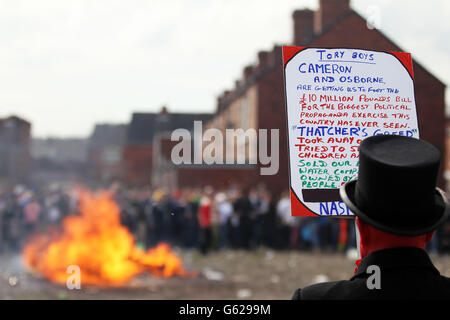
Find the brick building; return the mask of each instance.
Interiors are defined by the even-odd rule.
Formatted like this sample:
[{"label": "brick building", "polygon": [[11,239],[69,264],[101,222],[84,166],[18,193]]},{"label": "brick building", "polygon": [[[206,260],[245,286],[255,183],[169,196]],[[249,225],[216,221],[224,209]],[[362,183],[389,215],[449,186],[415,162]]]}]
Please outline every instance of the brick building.
[{"label": "brick building", "polygon": [[127,129],[127,125],[123,124],[97,124],[89,139],[88,146],[88,172],[90,177],[102,182],[110,182],[113,180],[122,178],[122,156],[125,143]]},{"label": "brick building", "polygon": [[[274,46],[270,52],[262,51],[258,53],[258,62],[254,65],[247,66],[243,71],[243,78],[235,82],[235,86],[232,90],[228,90],[218,97],[217,110],[213,119],[208,123],[208,127],[214,127],[223,130],[229,128],[280,129],[280,168],[278,174],[274,176],[262,176],[258,174],[260,165],[247,169],[254,174],[246,174],[251,178],[244,182],[254,184],[261,182],[265,183],[273,191],[278,193],[289,188],[285,105],[281,46]],[[350,8],[350,0],[319,0],[320,5],[317,11],[307,10],[298,10],[293,13],[294,36],[291,45],[314,47],[344,47],[386,51],[409,51],[400,47],[378,30],[368,28],[366,20]],[[427,140],[444,151],[445,124],[444,107],[445,85],[417,62],[413,60],[413,68],[415,76],[415,90],[420,134],[422,139]],[[216,185],[221,176],[211,174],[202,183]],[[230,183],[242,181],[240,175],[235,175],[232,179],[228,178]],[[439,178],[439,185],[444,186],[443,172],[441,167]]]},{"label": "brick building", "polygon": [[160,113],[133,113],[131,121],[127,129],[123,153],[123,179],[129,185],[148,185],[154,180],[152,172],[154,167],[154,158],[159,156],[159,151],[155,153],[155,145],[164,147],[166,145],[160,141],[168,141],[162,138],[169,136],[172,131],[179,128],[191,130],[193,126],[194,121],[206,121],[210,119],[212,115],[208,113],[169,113],[164,106]]},{"label": "brick building", "polygon": [[31,154],[30,150],[31,140],[31,124],[27,121],[16,116],[11,116],[6,118],[0,119],[0,180],[2,179],[10,183],[25,183],[29,181],[31,168]]}]

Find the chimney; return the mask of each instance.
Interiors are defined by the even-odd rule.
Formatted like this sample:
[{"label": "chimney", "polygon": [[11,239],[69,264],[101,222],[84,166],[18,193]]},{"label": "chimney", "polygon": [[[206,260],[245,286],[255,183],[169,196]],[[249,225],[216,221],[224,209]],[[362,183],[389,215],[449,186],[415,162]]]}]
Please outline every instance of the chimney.
[{"label": "chimney", "polygon": [[271,52],[270,51],[269,61],[270,65],[278,65],[282,64],[282,47],[279,45],[274,45],[274,46]]},{"label": "chimney", "polygon": [[225,91],[224,91],[222,100],[225,104],[228,103],[231,96],[231,91],[227,90]]},{"label": "chimney", "polygon": [[319,0],[319,9],[315,12],[314,21],[314,31],[316,34],[320,33],[326,29],[326,28],[333,23],[340,17],[346,13],[350,10],[350,0]]},{"label": "chimney", "polygon": [[220,113],[223,108],[222,109],[222,104],[223,96],[221,95],[217,97],[217,113]]},{"label": "chimney", "polygon": [[262,68],[264,68],[267,64],[268,63],[268,59],[269,53],[266,51],[259,51],[258,54],[259,67]]},{"label": "chimney", "polygon": [[250,65],[244,68],[244,70],[243,75],[244,73],[244,80],[246,80],[252,75],[253,71],[253,66]]},{"label": "chimney", "polygon": [[307,9],[302,10],[298,10],[294,11],[293,15],[294,25],[294,35],[293,44],[297,46],[304,46],[312,39],[314,26],[314,11]]}]

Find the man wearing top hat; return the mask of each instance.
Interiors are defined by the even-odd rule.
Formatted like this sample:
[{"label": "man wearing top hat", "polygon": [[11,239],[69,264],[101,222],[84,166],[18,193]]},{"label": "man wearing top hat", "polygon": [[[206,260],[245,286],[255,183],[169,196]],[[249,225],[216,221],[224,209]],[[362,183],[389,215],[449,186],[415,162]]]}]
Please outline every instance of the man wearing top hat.
[{"label": "man wearing top hat", "polygon": [[[431,239],[436,228],[446,220],[450,210],[445,196],[436,186],[440,157],[440,151],[432,145],[422,140],[400,136],[387,135],[370,137],[361,142],[358,179],[344,184],[340,190],[340,196],[356,217],[356,223],[359,234],[359,247],[361,259],[353,277],[349,280],[316,284],[297,290],[292,299],[450,299],[450,278],[442,276],[432,263],[424,248]],[[374,286],[370,278],[378,272],[378,284]]]}]

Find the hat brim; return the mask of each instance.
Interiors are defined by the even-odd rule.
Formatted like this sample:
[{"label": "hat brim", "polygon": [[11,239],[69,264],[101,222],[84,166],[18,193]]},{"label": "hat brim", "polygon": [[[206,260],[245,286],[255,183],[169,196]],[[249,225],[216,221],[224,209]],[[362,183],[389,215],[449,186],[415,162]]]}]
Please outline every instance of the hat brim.
[{"label": "hat brim", "polygon": [[445,197],[437,187],[436,189],[435,200],[436,205],[429,210],[435,212],[435,217],[430,222],[422,223],[419,225],[413,226],[409,225],[404,227],[392,226],[380,222],[371,217],[366,213],[359,209],[355,203],[355,189],[357,180],[353,180],[341,186],[339,191],[341,199],[356,216],[366,223],[379,230],[398,235],[407,236],[416,236],[428,233],[436,229],[444,222],[445,222],[450,213],[450,207],[447,203]]}]

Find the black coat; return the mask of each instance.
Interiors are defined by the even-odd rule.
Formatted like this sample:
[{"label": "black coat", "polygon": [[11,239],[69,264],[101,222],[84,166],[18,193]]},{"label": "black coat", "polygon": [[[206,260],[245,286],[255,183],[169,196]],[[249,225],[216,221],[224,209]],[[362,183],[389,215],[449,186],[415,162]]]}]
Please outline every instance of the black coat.
[{"label": "black coat", "polygon": [[[442,276],[432,263],[428,255],[424,250],[417,248],[394,248],[373,252],[364,258],[361,262],[355,275],[349,280],[321,283],[313,285],[297,290],[292,298],[295,300],[329,300],[336,299],[340,300],[357,299],[450,299],[450,278]],[[367,281],[369,277],[373,276],[373,271],[367,273],[367,268],[372,265],[377,265],[380,269],[380,277],[381,289],[369,289],[367,285]]]}]

